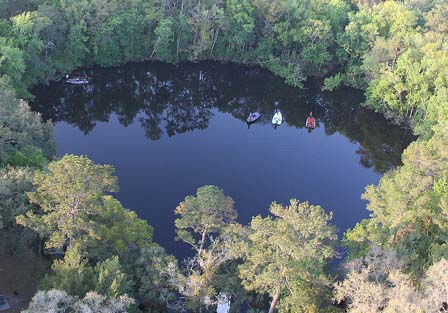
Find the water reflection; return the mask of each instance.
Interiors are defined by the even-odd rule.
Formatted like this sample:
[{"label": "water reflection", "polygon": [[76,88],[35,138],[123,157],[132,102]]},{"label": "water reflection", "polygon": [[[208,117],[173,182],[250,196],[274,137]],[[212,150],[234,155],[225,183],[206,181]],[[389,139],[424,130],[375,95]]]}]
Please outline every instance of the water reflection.
[{"label": "water reflection", "polygon": [[76,126],[86,134],[93,130],[97,122],[107,122],[112,112],[116,114],[121,124],[125,126],[139,122],[149,140],[157,140],[165,136],[172,136],[194,130],[207,129],[215,109],[227,113],[244,122],[250,112],[258,111],[263,115],[257,123],[270,123],[274,109],[279,108],[283,114],[285,123],[295,128],[304,128],[307,116],[311,110],[317,121],[317,127],[323,127],[328,135],[339,132],[354,142],[359,143],[360,163],[366,167],[373,167],[378,172],[384,172],[399,163],[402,151],[413,139],[408,131],[391,125],[380,115],[360,107],[363,98],[360,92],[348,89],[333,93],[321,93],[318,87],[310,83],[304,91],[286,86],[282,80],[257,67],[247,67],[230,64],[211,63],[171,65],[156,63],[133,64],[118,68],[90,70],[91,84],[82,86],[70,85],[63,82],[52,82],[47,86],[37,87],[33,92],[36,96],[36,101],[32,105],[34,109],[42,113],[45,119],[50,119],[56,122],[63,121]]}]

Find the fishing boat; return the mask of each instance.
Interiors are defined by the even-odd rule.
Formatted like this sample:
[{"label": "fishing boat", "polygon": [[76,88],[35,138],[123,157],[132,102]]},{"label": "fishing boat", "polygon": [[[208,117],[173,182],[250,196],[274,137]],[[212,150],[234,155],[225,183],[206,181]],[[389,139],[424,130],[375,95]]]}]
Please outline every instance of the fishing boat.
[{"label": "fishing boat", "polygon": [[77,77],[75,78],[66,79],[66,83],[78,85],[84,84],[88,84],[89,82],[90,81],[86,78]]},{"label": "fishing boat", "polygon": [[306,124],[306,128],[310,129],[314,129],[316,125],[316,123],[314,119],[312,121],[308,121],[307,119]]},{"label": "fishing boat", "polygon": [[250,113],[247,119],[247,123],[252,123],[259,119],[261,116],[261,114],[257,112],[252,112],[254,113]]},{"label": "fishing boat", "polygon": [[315,128],[316,124],[316,121],[314,117],[313,116],[312,112],[311,111],[307,119],[306,120],[305,127],[310,131]]},{"label": "fishing boat", "polygon": [[274,114],[272,120],[272,124],[275,126],[280,126],[282,124],[283,118],[281,113],[278,109]]}]

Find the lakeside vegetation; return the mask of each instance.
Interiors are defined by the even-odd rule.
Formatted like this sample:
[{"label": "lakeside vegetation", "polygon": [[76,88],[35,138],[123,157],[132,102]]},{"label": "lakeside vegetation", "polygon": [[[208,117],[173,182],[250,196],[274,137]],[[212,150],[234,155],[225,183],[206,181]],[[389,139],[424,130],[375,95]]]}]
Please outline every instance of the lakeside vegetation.
[{"label": "lakeside vegetation", "polygon": [[[327,0],[293,1],[236,0],[158,1],[137,0],[127,1],[86,0],[76,1],[24,1],[2,0],[0,4],[0,231],[4,250],[13,255],[33,246],[54,258],[51,270],[41,281],[40,288],[26,312],[47,312],[56,307],[79,312],[86,310],[114,312],[212,311],[221,292],[232,295],[233,309],[236,313],[243,302],[253,312],[341,312],[447,312],[448,223],[448,3],[435,0],[394,2]],[[181,263],[152,240],[152,226],[124,207],[110,194],[119,188],[111,166],[95,164],[86,157],[68,155],[56,160],[52,124],[44,122],[21,98],[30,99],[29,87],[57,78],[83,66],[113,66],[147,59],[168,62],[197,61],[208,59],[260,65],[285,78],[287,83],[298,86],[309,76],[325,77],[324,89],[333,90],[342,84],[367,90],[365,105],[412,129],[420,138],[403,153],[403,166],[387,172],[377,186],[368,186],[364,194],[371,216],[346,233],[343,240],[349,256],[337,283],[326,271],[327,262],[335,256],[336,237],[330,214],[320,207],[292,199],[289,205],[273,203],[268,217],[255,216],[247,227],[237,223],[233,200],[216,186],[199,187],[196,195],[189,196],[175,209],[177,238],[192,247],[195,255]],[[344,300],[345,307],[334,306]]]}]

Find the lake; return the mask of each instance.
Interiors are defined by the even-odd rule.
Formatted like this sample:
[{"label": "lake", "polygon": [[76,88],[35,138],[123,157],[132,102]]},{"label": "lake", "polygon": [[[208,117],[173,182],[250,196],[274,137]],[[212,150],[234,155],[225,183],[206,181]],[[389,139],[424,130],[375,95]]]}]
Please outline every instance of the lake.
[{"label": "lake", "polygon": [[[360,196],[366,185],[377,183],[384,172],[400,164],[401,153],[414,138],[408,130],[391,125],[381,115],[359,106],[364,100],[362,92],[351,89],[343,89],[337,92],[321,92],[317,82],[306,83],[303,90],[287,86],[282,79],[260,68],[206,62],[174,65],[158,63],[142,63],[107,69],[95,68],[83,71],[92,79],[88,85],[69,85],[63,81],[37,87],[32,91],[36,98],[31,107],[55,123],[58,155],[70,154],[86,155],[97,163],[114,165],[121,189],[116,195],[126,208],[136,211],[139,216],[154,226],[154,239],[171,253],[181,258],[191,254],[190,247],[175,241],[174,210],[185,196],[194,194],[198,187],[208,184],[218,185],[235,200],[240,222],[246,224],[256,215],[267,215],[270,203],[276,201],[287,205],[291,197],[317,204],[334,213],[333,223],[337,225],[340,234],[369,215]],[[285,122],[276,129],[270,124],[275,108],[281,109]],[[310,132],[304,128],[305,120],[311,111],[316,118],[318,127]],[[247,126],[246,119],[249,113],[259,111],[263,116],[255,123]]]}]

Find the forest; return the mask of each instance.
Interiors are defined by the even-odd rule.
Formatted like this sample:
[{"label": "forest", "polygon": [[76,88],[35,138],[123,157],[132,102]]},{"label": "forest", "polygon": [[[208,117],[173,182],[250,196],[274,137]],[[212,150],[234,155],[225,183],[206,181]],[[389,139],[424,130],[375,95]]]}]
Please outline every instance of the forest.
[{"label": "forest", "polygon": [[[444,0],[306,0],[0,0],[0,250],[9,255],[26,255],[32,249],[51,261],[51,267],[40,279],[37,292],[24,312],[214,312],[220,295],[231,295],[233,312],[448,312],[448,3]],[[364,105],[412,131],[419,138],[402,153],[402,165],[385,173],[378,185],[367,186],[362,196],[367,202],[370,218],[361,221],[339,239],[330,214],[319,206],[293,199],[286,205],[273,202],[266,217],[255,216],[247,226],[238,223],[234,200],[217,186],[205,185],[171,209],[175,212],[176,239],[191,247],[194,256],[178,261],[153,240],[153,227],[113,197],[119,187],[113,166],[96,164],[85,156],[66,155],[57,159],[53,125],[31,110],[26,102],[33,99],[30,87],[61,78],[79,68],[95,66],[109,67],[145,60],[173,63],[209,60],[261,66],[284,78],[286,83],[300,88],[309,76],[322,79],[322,90],[334,90],[345,85],[365,91]],[[340,256],[340,246],[345,250],[338,275],[328,270],[330,262]]]}]

